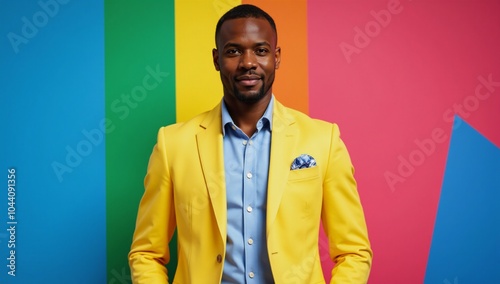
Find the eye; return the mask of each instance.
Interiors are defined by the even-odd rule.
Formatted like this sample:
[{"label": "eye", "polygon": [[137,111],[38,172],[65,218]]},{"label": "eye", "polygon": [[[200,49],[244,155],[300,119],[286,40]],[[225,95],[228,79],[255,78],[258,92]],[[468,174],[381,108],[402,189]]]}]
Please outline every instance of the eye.
[{"label": "eye", "polygon": [[228,49],[224,52],[228,55],[231,56],[235,56],[240,54],[241,53],[238,49],[234,48],[230,49]]},{"label": "eye", "polygon": [[261,48],[257,48],[255,52],[257,55],[261,55],[261,56],[265,55],[269,53],[269,50],[267,48],[259,47]]}]

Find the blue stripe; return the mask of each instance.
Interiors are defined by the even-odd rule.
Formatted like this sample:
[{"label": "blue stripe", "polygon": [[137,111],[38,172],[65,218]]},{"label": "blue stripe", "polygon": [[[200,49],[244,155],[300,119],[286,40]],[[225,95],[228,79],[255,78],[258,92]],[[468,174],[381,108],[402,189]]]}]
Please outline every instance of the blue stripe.
[{"label": "blue stripe", "polygon": [[[2,137],[0,141],[0,182],[0,271],[0,283],[106,283],[105,173],[104,135],[98,126],[104,117],[104,21],[103,1],[68,1],[42,0],[38,1],[3,1],[0,6],[0,46],[1,52],[0,79]],[[7,260],[9,256],[7,226],[7,170],[10,166],[16,168],[16,277],[8,275]],[[59,165],[59,174],[54,169],[54,165]],[[62,172],[62,168],[72,172]]]}]

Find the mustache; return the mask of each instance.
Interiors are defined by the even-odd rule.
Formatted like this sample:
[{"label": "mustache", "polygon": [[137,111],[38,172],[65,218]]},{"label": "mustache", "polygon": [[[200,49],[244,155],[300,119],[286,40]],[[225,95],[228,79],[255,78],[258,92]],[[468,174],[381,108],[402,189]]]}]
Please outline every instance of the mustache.
[{"label": "mustache", "polygon": [[253,70],[249,70],[249,71],[237,76],[235,76],[235,80],[237,81],[246,80],[258,80],[263,78],[263,76],[258,74]]}]

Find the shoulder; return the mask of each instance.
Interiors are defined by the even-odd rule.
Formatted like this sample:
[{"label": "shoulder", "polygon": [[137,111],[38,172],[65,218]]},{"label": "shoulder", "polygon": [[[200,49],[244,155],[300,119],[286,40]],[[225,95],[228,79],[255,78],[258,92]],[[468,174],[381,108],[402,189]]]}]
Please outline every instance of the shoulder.
[{"label": "shoulder", "polygon": [[167,136],[175,135],[179,136],[186,135],[190,136],[194,135],[203,129],[208,125],[219,122],[219,126],[221,124],[220,111],[220,105],[218,105],[210,110],[199,114],[192,118],[184,122],[179,122],[169,125],[161,127],[159,131],[161,135],[169,135]]},{"label": "shoulder", "polygon": [[309,117],[310,116],[299,111],[282,105],[283,104],[278,103],[276,109],[277,115],[281,116],[282,119],[289,121],[296,126],[301,130],[315,132],[319,132],[325,134],[325,131],[329,132],[333,130],[338,131],[338,127],[336,123],[330,122],[323,120]]}]

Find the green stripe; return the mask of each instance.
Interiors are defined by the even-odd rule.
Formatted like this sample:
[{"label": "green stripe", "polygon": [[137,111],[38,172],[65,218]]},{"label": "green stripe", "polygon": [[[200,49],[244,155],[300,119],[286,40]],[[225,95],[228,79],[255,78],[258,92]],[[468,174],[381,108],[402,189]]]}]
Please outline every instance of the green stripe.
[{"label": "green stripe", "polygon": [[[107,267],[108,283],[130,283],[130,275],[127,258],[133,233],[138,204],[143,192],[143,182],[150,154],[155,143],[157,132],[160,126],[175,123],[175,57],[174,0],[124,1],[105,0],[105,112],[110,124],[106,138],[106,162],[107,258]],[[172,263],[176,263],[177,256],[175,249],[172,254]],[[168,269],[173,273],[175,269]]]}]

